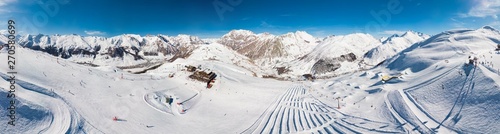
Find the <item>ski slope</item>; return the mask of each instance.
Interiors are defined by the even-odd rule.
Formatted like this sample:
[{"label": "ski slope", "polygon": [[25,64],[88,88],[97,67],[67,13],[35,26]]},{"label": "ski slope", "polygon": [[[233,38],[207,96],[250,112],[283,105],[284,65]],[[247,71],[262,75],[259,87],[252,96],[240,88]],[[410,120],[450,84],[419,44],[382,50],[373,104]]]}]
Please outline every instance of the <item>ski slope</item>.
[{"label": "ski slope", "polygon": [[[265,108],[261,106],[269,103],[276,94],[281,92],[291,82],[286,82],[252,77],[250,71],[233,65],[228,66],[224,63],[200,62],[203,66],[219,72],[220,80],[210,89],[205,88],[206,84],[188,79],[188,72],[177,71],[170,66],[163,66],[154,73],[149,73],[137,75],[125,72],[117,71],[111,67],[105,67],[93,68],[77,64],[42,53],[22,48],[18,48],[18,59],[17,94],[21,102],[18,107],[24,106],[28,109],[18,108],[19,118],[17,123],[22,124],[15,127],[4,127],[2,131],[18,133],[120,133],[138,132],[155,133],[161,132],[202,133],[240,132],[252,123],[245,120],[255,120]],[[154,106],[152,94],[163,95],[171,95],[176,97],[174,105],[178,102],[183,102],[183,106],[172,108],[171,113],[163,112],[161,108]],[[3,87],[8,87],[8,81],[2,79],[2,93],[5,94],[7,90]],[[176,72],[175,78],[168,78],[168,72]],[[45,113],[34,119],[30,113]],[[1,123],[6,124],[8,120],[6,116],[1,118]],[[2,113],[6,112],[6,104],[2,104]],[[6,75],[7,69],[2,67],[1,73]],[[243,109],[239,108],[242,104],[248,108]],[[155,106],[166,106],[159,103]],[[25,81],[27,85],[23,85],[21,81]],[[0,53],[1,56],[6,56],[5,53]],[[2,103],[7,98],[2,97]],[[29,116],[24,118],[24,112]],[[119,119],[113,122],[114,117]],[[244,86],[243,82],[249,84]],[[2,58],[2,63],[6,60]],[[184,61],[189,63],[194,61]]]},{"label": "ski slope", "polygon": [[381,122],[372,120],[343,113],[339,111],[334,107],[326,104],[320,101],[310,94],[304,86],[294,86],[288,89],[265,113],[256,123],[243,133],[399,133],[403,132],[394,125],[388,122]]}]

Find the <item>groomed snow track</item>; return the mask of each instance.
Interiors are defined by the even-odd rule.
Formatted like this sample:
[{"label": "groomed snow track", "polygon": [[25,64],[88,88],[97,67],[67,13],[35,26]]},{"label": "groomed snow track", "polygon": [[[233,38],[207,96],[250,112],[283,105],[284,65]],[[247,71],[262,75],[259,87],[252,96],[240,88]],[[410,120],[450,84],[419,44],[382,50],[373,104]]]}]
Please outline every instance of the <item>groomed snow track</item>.
[{"label": "groomed snow track", "polygon": [[[459,95],[454,104],[452,108],[449,112],[444,120],[440,121],[437,120],[424,110],[421,105],[417,103],[415,99],[409,92],[419,89],[425,86],[436,82],[436,80],[440,79],[450,74],[454,70],[458,69],[462,66],[458,65],[432,78],[414,86],[400,90],[392,90],[387,93],[385,103],[389,106],[389,110],[398,121],[399,122],[405,124],[403,126],[406,130],[411,132],[428,133],[457,133],[456,130],[443,126],[443,122],[447,120],[455,111],[456,115],[454,116],[459,116],[461,109],[464,104],[463,100],[466,98],[470,91],[474,86],[473,81],[476,69],[475,67],[471,69],[470,75],[471,76],[467,75],[460,90]],[[460,110],[455,109],[456,105],[461,105]]]},{"label": "groomed snow track", "polygon": [[[39,131],[38,133],[103,133],[94,126],[87,121],[63,98],[54,92],[47,89],[31,83],[21,80],[17,79],[15,84],[26,91],[16,91],[19,92],[27,92],[23,94],[29,95],[26,97],[21,97],[26,100],[37,103],[46,108],[50,110],[51,120],[49,126]],[[7,82],[10,78],[6,74],[0,73],[0,76]]]},{"label": "groomed snow track", "polygon": [[[255,123],[242,133],[320,133],[346,133],[350,134],[352,133],[356,134],[367,133],[403,133],[402,129],[397,128],[398,124],[394,125],[390,123],[379,122],[360,117],[353,116],[339,112],[336,108],[329,106],[310,95],[302,85],[297,85],[288,89],[284,94],[280,96],[278,100],[268,108],[264,114]],[[378,127],[371,128],[376,125]]]}]

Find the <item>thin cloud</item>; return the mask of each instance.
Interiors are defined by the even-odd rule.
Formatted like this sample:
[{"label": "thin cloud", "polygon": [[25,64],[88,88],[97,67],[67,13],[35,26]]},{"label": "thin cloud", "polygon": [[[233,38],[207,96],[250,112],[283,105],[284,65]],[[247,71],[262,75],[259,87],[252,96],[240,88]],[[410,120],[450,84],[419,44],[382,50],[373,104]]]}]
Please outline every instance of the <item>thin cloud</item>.
[{"label": "thin cloud", "polygon": [[244,21],[251,19],[251,17],[246,17],[244,18],[240,19]]},{"label": "thin cloud", "polygon": [[0,14],[7,13],[11,12],[12,9],[11,8],[9,5],[10,5],[17,2],[19,0],[0,0]]},{"label": "thin cloud", "polygon": [[381,32],[378,34],[385,35],[394,35],[395,34],[400,35],[405,33],[406,31],[392,30],[388,30]]},{"label": "thin cloud", "polygon": [[83,31],[88,35],[105,35],[106,33],[105,32],[97,31]]},{"label": "thin cloud", "polygon": [[500,27],[500,22],[499,21],[495,21],[490,23],[487,25],[492,26],[497,28]]},{"label": "thin cloud", "polygon": [[12,3],[17,2],[17,0],[0,0],[0,6],[4,6]]},{"label": "thin cloud", "polygon": [[265,21],[261,21],[261,22],[260,26],[266,28],[276,28],[276,26],[270,24]]},{"label": "thin cloud", "polygon": [[473,0],[473,4],[471,8],[467,13],[463,14],[463,13],[458,15],[461,17],[465,17],[463,18],[470,17],[480,17],[482,18],[487,17],[491,17],[495,19],[498,19],[498,15],[500,14],[500,1],[498,0]]},{"label": "thin cloud", "polygon": [[324,30],[316,30],[318,31],[314,31],[311,33],[314,37],[323,38],[324,38],[332,34],[328,33],[328,31]]},{"label": "thin cloud", "polygon": [[463,22],[454,18],[451,18],[449,19],[453,21],[452,26],[456,28],[464,28],[466,23]]}]

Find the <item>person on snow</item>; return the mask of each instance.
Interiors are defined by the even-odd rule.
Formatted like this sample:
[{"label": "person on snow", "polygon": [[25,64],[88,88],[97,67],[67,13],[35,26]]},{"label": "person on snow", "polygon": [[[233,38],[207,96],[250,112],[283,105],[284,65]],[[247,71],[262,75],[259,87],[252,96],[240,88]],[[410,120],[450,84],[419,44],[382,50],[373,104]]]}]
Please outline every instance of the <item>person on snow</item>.
[{"label": "person on snow", "polygon": [[170,106],[173,101],[173,97],[171,95],[169,98],[169,104]]}]

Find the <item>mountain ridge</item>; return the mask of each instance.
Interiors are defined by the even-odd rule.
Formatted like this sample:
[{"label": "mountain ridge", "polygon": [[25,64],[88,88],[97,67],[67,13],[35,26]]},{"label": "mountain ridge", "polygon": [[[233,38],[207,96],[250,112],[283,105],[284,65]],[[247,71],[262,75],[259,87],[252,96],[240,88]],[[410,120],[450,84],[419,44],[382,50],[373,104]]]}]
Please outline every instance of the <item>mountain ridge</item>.
[{"label": "mountain ridge", "polygon": [[[378,39],[369,34],[361,33],[356,33],[344,35],[333,35],[320,39],[311,35],[304,31],[297,31],[279,35],[275,35],[268,33],[255,33],[251,31],[239,29],[240,30],[232,30],[218,39],[203,40],[196,36],[180,34],[176,36],[171,36],[159,34],[142,36],[135,34],[124,34],[112,37],[90,36],[83,36],[74,34],[66,35],[24,35],[19,40],[19,45],[35,50],[42,51],[58,57],[74,61],[106,66],[131,66],[137,64],[143,64],[151,62],[173,61],[179,58],[188,58],[194,52],[198,53],[206,51],[204,45],[221,44],[229,49],[223,52],[233,51],[245,57],[235,61],[224,59],[228,64],[244,63],[258,72],[257,74],[281,77],[297,77],[303,74],[312,74],[320,76],[328,76],[341,74],[375,66],[417,43],[431,38],[431,36],[415,31],[409,30],[400,35],[396,34],[384,39]],[[490,26],[485,26],[475,30],[499,32]],[[197,54],[198,60],[209,60],[210,55]],[[442,33],[452,34],[458,31],[446,31]],[[219,46],[210,49],[224,49]]]}]

